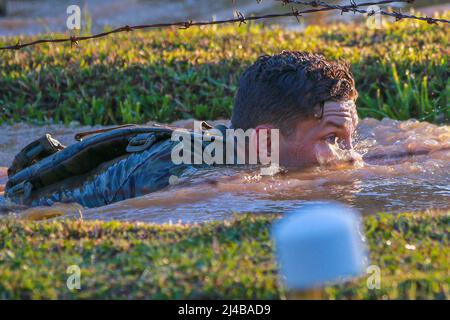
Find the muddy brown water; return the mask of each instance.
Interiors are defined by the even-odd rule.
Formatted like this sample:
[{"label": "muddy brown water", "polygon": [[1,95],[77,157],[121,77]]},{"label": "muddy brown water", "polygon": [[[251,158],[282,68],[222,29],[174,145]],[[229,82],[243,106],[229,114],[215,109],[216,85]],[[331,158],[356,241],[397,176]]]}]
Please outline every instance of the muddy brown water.
[{"label": "muddy brown water", "polygon": [[[336,200],[358,209],[364,214],[371,214],[382,211],[395,213],[431,209],[450,209],[450,126],[440,126],[413,120],[403,121],[363,119],[358,126],[355,148],[367,161],[353,165],[341,165],[331,168],[320,167],[286,172],[272,176],[260,176],[257,170],[244,167],[212,168],[191,172],[180,179],[180,183],[157,192],[141,197],[127,200],[99,208],[85,209],[76,204],[57,204],[50,208],[35,208],[22,211],[22,208],[11,208],[9,215],[31,219],[40,219],[52,217],[154,222],[197,222],[229,218],[235,214],[248,212],[261,213],[288,213],[308,201]],[[6,169],[16,152],[33,138],[49,132],[66,144],[73,142],[73,134],[90,128],[56,126],[38,127],[22,124],[11,126],[0,126],[0,168],[0,186],[6,182]]]}]

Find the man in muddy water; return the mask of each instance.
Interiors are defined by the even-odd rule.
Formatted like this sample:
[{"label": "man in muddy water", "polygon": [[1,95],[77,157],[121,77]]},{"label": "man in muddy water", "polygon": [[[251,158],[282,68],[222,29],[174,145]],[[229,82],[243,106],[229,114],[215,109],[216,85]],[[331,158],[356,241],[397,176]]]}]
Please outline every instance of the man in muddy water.
[{"label": "man in muddy water", "polygon": [[[231,123],[233,129],[252,130],[252,139],[260,140],[262,131],[266,134],[279,129],[279,137],[277,141],[279,164],[284,167],[303,167],[333,162],[337,149],[352,151],[352,136],[357,124],[357,118],[355,101],[358,97],[353,77],[346,63],[330,61],[319,55],[294,51],[284,51],[279,54],[262,56],[244,72],[239,81],[239,87],[235,100]],[[171,177],[178,177],[198,169],[193,165],[173,162],[173,149],[178,143],[169,137],[163,139],[147,134],[144,143],[136,148],[129,145],[123,154],[103,162],[83,174],[74,174],[78,163],[89,161],[89,156],[79,157],[69,165],[65,165],[57,174],[35,177],[41,170],[39,161],[33,165],[28,176],[22,173],[28,168],[10,168],[9,181],[6,187],[6,196],[12,202],[35,206],[40,205],[50,205],[56,202],[77,202],[87,207],[96,207],[153,192],[169,185]],[[67,151],[56,143],[57,154]],[[267,144],[275,143],[267,138]],[[130,144],[137,138],[133,137]]]}]

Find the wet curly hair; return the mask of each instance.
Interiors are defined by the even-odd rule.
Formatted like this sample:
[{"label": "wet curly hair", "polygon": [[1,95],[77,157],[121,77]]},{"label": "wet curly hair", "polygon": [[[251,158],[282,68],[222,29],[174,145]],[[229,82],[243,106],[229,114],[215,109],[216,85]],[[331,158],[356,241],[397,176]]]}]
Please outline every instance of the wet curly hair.
[{"label": "wet curly hair", "polygon": [[231,123],[233,128],[250,129],[264,123],[269,123],[279,128],[283,134],[289,135],[299,120],[314,116],[314,112],[318,106],[322,106],[327,101],[335,101],[356,100],[358,96],[353,77],[348,64],[342,61],[330,61],[321,55],[297,51],[285,51],[271,56],[267,55],[260,56],[255,63],[244,72],[239,81],[239,88],[235,98]]}]

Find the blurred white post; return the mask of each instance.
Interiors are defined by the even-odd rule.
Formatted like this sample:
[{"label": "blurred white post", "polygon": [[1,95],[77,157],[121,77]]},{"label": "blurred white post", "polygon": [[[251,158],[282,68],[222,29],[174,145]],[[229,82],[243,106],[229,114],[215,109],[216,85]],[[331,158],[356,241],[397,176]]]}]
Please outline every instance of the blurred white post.
[{"label": "blurred white post", "polygon": [[281,279],[285,285],[289,299],[323,299],[323,289],[326,285],[339,282],[359,275],[363,273],[367,264],[366,248],[362,239],[359,213],[339,203],[326,203],[308,204],[286,217],[276,224],[273,229],[273,234]]},{"label": "blurred white post", "polygon": [[7,12],[7,0],[0,0],[0,16],[6,16]]}]

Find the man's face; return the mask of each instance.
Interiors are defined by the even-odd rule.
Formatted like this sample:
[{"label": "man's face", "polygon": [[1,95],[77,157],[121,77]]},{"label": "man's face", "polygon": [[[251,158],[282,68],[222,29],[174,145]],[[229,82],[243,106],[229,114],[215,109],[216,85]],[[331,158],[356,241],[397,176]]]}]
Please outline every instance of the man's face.
[{"label": "man's face", "polygon": [[280,135],[280,148],[279,152],[280,160],[280,164],[287,167],[294,167],[333,163],[338,158],[351,160],[352,153],[347,151],[352,151],[353,147],[352,142],[352,137],[358,122],[355,103],[351,100],[343,102],[338,102],[330,101],[325,103],[322,118],[314,118],[306,120],[302,120],[298,122],[294,131],[288,136]]}]

